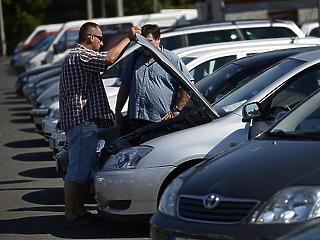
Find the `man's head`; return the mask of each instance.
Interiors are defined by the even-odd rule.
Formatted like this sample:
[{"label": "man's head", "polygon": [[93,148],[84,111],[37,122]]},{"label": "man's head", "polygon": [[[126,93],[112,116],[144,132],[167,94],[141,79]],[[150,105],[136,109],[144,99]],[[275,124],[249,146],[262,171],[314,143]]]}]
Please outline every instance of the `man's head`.
[{"label": "man's head", "polygon": [[102,47],[103,43],[102,39],[103,37],[101,29],[98,24],[91,22],[85,22],[81,27],[79,31],[79,38],[78,42],[88,48],[95,51],[98,51],[100,47],[101,45]]},{"label": "man's head", "polygon": [[160,48],[160,29],[158,25],[152,24],[147,24],[142,27],[142,29],[141,34],[151,42],[155,47]]}]

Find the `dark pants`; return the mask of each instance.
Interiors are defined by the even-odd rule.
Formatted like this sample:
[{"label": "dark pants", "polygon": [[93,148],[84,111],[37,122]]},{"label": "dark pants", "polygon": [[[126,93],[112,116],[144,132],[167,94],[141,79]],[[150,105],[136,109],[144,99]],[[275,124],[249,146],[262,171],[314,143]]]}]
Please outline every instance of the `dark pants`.
[{"label": "dark pants", "polygon": [[121,136],[128,134],[136,130],[137,129],[141,128],[148,125],[153,124],[154,122],[141,119],[137,119],[133,118],[124,117],[123,121],[121,124],[120,132]]}]

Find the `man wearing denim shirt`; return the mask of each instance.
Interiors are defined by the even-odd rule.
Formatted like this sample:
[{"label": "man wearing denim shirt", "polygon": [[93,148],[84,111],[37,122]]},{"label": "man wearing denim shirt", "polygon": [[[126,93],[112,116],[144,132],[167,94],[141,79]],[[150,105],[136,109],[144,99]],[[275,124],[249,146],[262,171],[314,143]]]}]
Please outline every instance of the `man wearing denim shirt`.
[{"label": "man wearing denim shirt", "polygon": [[[129,96],[129,102],[127,115],[129,120],[129,125],[122,134],[128,133],[138,128],[157,122],[178,116],[180,111],[184,106],[188,100],[186,92],[182,89],[180,89],[178,84],[152,57],[148,52],[137,50],[128,57],[126,64],[120,78],[121,85],[118,93],[115,111],[116,116],[116,120],[119,124],[123,122],[123,117],[121,112],[125,103]],[[174,65],[184,72],[185,75],[192,79],[185,65],[177,55],[170,51],[160,46],[160,29],[157,25],[147,24],[142,27],[142,35],[148,39],[153,45],[164,53]]]}]

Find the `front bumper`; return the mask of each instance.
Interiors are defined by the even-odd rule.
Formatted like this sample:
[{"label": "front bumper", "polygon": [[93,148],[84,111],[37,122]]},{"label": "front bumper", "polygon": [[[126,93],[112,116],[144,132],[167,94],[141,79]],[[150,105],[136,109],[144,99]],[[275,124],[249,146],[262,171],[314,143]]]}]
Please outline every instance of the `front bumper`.
[{"label": "front bumper", "polygon": [[96,201],[99,212],[106,215],[143,215],[155,213],[157,206],[157,198],[161,185],[168,174],[176,168],[172,166],[167,166],[163,167],[150,168],[107,171],[101,171],[97,172],[94,178],[94,186],[96,193]]},{"label": "front bumper", "polygon": [[55,131],[56,133],[57,122],[58,124],[58,119],[50,117],[48,117],[46,116],[42,121],[42,127],[44,135],[46,138],[50,137]]},{"label": "front bumper", "polygon": [[36,132],[43,134],[42,121],[48,114],[49,113],[49,109],[47,108],[38,108],[36,109],[32,109],[30,115],[32,120],[35,125],[36,128]]},{"label": "front bumper", "polygon": [[164,214],[158,211],[157,213],[153,215],[150,221],[150,236],[152,240],[185,239],[203,239],[226,240],[267,240],[276,238],[284,235],[300,227],[311,225],[319,220],[315,220],[298,223],[286,224],[250,224],[246,223],[238,224],[227,224],[207,223],[184,220]]},{"label": "front bumper", "polygon": [[65,132],[53,132],[51,136],[48,137],[49,145],[49,146],[54,152],[55,153],[61,150],[65,144],[66,140]]}]

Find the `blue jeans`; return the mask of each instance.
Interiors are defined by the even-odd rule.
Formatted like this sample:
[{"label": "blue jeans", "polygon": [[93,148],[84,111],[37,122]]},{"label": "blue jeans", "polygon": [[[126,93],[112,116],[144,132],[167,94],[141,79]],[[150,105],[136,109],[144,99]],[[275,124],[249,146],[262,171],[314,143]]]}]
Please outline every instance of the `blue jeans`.
[{"label": "blue jeans", "polygon": [[94,122],[86,122],[79,125],[75,126],[70,129],[66,130],[66,139],[69,144],[68,150],[69,154],[69,160],[68,169],[65,177],[65,181],[74,182],[83,185],[87,184],[91,174],[91,170],[95,167],[96,161],[97,134],[98,128]]}]

